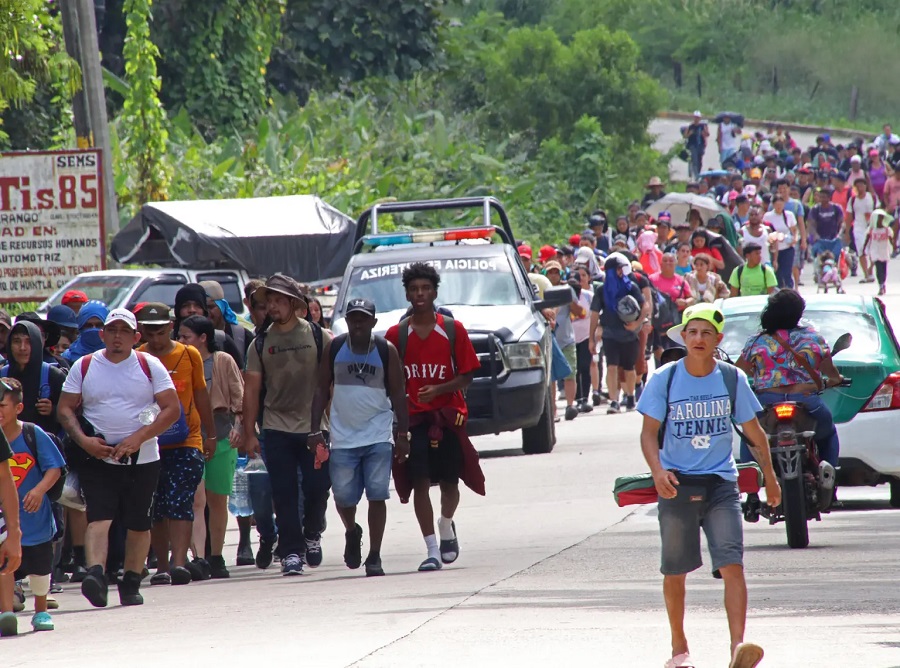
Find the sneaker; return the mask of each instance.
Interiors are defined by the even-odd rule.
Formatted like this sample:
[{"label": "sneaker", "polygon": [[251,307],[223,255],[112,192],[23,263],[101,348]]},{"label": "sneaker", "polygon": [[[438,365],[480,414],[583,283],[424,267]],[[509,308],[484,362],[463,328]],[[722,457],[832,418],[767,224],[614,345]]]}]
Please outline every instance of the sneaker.
[{"label": "sneaker", "polygon": [[625,407],[626,411],[631,411],[635,410],[636,405],[635,398],[633,395],[625,397]]},{"label": "sneaker", "polygon": [[570,421],[575,419],[579,413],[579,409],[575,405],[571,405],[566,407],[565,416],[566,421]]},{"label": "sneaker", "polygon": [[255,559],[255,564],[258,569],[265,569],[272,565],[274,548],[277,543],[277,538],[273,541],[266,540],[261,538]]},{"label": "sneaker", "polygon": [[151,577],[150,582],[151,586],[160,585],[171,585],[172,583],[171,575],[167,572],[157,572]]},{"label": "sneaker", "polygon": [[79,564],[75,564],[71,573],[70,581],[73,583],[79,583],[83,582],[87,574],[87,571],[85,567]]},{"label": "sneaker", "polygon": [[226,567],[226,566],[223,556],[219,555],[211,555],[208,561],[210,568],[212,579],[225,579],[230,578],[230,574]]},{"label": "sneaker", "polygon": [[191,574],[192,581],[203,581],[211,579],[212,576],[211,571],[212,571],[210,563],[206,559],[200,558],[196,558],[191,561],[186,563],[185,567]]},{"label": "sneaker", "polygon": [[5,637],[16,636],[18,632],[17,625],[17,618],[15,612],[6,612],[4,613],[0,613],[0,637]]},{"label": "sneaker", "polygon": [[22,612],[25,608],[25,602],[26,598],[21,581],[16,581],[14,589],[14,593],[13,612]]},{"label": "sneaker", "polygon": [[441,557],[441,561],[445,564],[450,564],[456,561],[459,555],[460,550],[455,526],[455,522],[451,522],[451,528],[453,532],[453,538],[446,540],[442,539],[439,546]]},{"label": "sneaker", "polygon": [[34,614],[31,620],[31,625],[34,631],[51,631],[55,629],[51,616],[46,612],[39,612]]},{"label": "sneaker", "polygon": [[595,407],[599,406],[608,401],[599,391],[594,391],[592,394],[592,405]]},{"label": "sneaker", "polygon": [[586,400],[577,406],[580,413],[589,413],[593,411],[593,405]]},{"label": "sneaker", "polygon": [[878,295],[883,297],[886,293],[886,286],[882,283],[879,288]]},{"label": "sneaker", "polygon": [[306,564],[311,568],[316,568],[321,565],[323,558],[323,554],[321,546],[321,535],[319,534],[314,539],[306,538]]},{"label": "sneaker", "polygon": [[242,566],[255,565],[255,558],[253,554],[252,547],[248,544],[244,545],[239,545],[236,558],[236,566]]},{"label": "sneaker", "polygon": [[131,606],[142,605],[145,601],[139,592],[141,580],[141,574],[131,571],[126,571],[123,576],[117,587],[121,606]]},{"label": "sneaker", "polygon": [[96,565],[90,568],[81,584],[81,592],[94,607],[106,607],[108,602],[108,581],[102,566]]},{"label": "sneaker", "polygon": [[365,572],[367,577],[371,577],[384,576],[385,574],[381,562],[380,556],[376,556],[370,555],[365,562]]},{"label": "sneaker", "polygon": [[303,563],[298,554],[289,554],[282,562],[282,576],[288,576],[303,575]]},{"label": "sneaker", "polygon": [[63,593],[64,589],[59,583],[53,582],[50,587],[49,592],[51,594],[56,594]]},{"label": "sneaker", "polygon": [[610,401],[607,410],[607,414],[616,414],[620,412],[620,406],[618,401]]},{"label": "sneaker", "polygon": [[359,568],[361,564],[362,558],[361,554],[363,531],[360,525],[356,524],[354,529],[345,532],[345,541],[344,562],[347,567],[354,570]]},{"label": "sneaker", "polygon": [[172,585],[185,585],[190,583],[194,580],[191,571],[185,566],[174,566],[170,570],[171,581]]},{"label": "sneaker", "polygon": [[761,504],[758,494],[754,493],[749,493],[746,500],[742,505],[744,520],[749,523],[755,523],[759,521]]},{"label": "sneaker", "polygon": [[55,567],[52,574],[51,583],[51,591],[53,586],[60,586],[60,583],[65,583],[70,581],[69,575],[60,564],[59,566]]}]

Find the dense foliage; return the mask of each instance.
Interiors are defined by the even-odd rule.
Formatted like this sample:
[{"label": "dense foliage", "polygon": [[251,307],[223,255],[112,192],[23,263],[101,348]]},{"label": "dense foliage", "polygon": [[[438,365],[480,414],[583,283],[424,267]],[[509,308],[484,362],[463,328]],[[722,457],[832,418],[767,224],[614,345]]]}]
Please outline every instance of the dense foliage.
[{"label": "dense foliage", "polygon": [[[900,78],[900,64],[891,54],[900,21],[900,5],[884,0],[863,0],[851,3],[828,0],[768,0],[762,3],[745,0],[473,0],[465,5],[465,12],[474,13],[482,9],[502,11],[508,19],[522,25],[551,27],[563,40],[584,29],[600,25],[627,32],[641,50],[641,66],[673,92],[669,103],[688,109],[699,106],[709,111],[734,106],[753,115],[797,121],[832,121],[848,118],[852,88],[857,86],[859,94],[858,118],[876,122],[890,118],[900,99],[898,87],[884,84]],[[676,71],[680,73],[682,87],[677,86]],[[701,92],[696,87],[700,76]]]},{"label": "dense foliage", "polygon": [[53,145],[68,118],[69,101],[80,86],[80,71],[75,62],[66,54],[62,41],[62,27],[51,0],[4,0],[0,15],[0,149],[11,148],[15,149]]}]

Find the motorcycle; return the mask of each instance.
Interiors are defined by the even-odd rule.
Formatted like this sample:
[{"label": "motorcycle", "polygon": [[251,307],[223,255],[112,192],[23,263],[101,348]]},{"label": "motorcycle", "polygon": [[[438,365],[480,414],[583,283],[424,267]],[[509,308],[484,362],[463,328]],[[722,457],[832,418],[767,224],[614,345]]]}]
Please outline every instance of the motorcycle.
[{"label": "motorcycle", "polygon": [[[809,544],[808,521],[821,521],[821,514],[829,509],[833,500],[836,474],[833,465],[819,459],[815,436],[816,422],[803,405],[795,402],[781,402],[765,407],[760,422],[768,438],[774,467],[782,493],[782,503],[775,508],[760,504],[758,497],[749,495],[743,506],[745,520],[756,523],[760,515],[768,519],[770,524],[784,521],[789,548],[806,548]],[[848,348],[852,341],[852,334],[846,333],[838,338],[832,349],[833,356]],[[845,377],[840,386],[849,387],[853,380]]]}]

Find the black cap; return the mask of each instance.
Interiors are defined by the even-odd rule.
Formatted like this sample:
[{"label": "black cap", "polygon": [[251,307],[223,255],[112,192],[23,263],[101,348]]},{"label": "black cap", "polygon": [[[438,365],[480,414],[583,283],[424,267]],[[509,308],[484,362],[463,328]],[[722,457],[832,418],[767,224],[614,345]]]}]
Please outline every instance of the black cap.
[{"label": "black cap", "polygon": [[374,303],[367,299],[351,299],[348,303],[345,313],[345,315],[355,312],[360,312],[373,317],[376,315],[376,308]]}]

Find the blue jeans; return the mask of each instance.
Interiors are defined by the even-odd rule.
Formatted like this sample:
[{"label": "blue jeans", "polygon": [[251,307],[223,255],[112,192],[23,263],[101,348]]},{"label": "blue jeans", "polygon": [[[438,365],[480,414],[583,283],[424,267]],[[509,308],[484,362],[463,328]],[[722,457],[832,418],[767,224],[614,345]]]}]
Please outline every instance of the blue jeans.
[{"label": "blue jeans", "polygon": [[[816,421],[815,439],[818,450],[819,458],[837,467],[839,457],[839,440],[832,414],[820,395],[787,394],[766,391],[758,393],[758,399],[764,407],[783,402],[795,402],[804,406]],[[752,462],[753,458],[745,442],[741,443],[741,462]]]},{"label": "blue jeans", "polygon": [[[247,476],[250,501],[256,523],[257,530],[261,541],[273,543],[277,536],[277,528],[273,511],[273,501],[271,485],[268,473],[257,473]],[[260,453],[268,468],[268,463],[266,459],[264,439],[262,433],[259,438],[260,444]]]},{"label": "blue jeans", "polygon": [[393,453],[393,447],[390,441],[363,446],[350,448],[332,448],[330,459],[330,470],[335,503],[338,508],[349,508],[357,506],[365,490],[368,501],[387,501],[390,497],[389,491]]},{"label": "blue jeans", "polygon": [[830,240],[826,239],[820,239],[813,244],[812,253],[814,257],[827,250],[832,252],[835,258],[838,259],[843,247],[843,241],[838,237]]},{"label": "blue jeans", "polygon": [[794,288],[792,271],[794,263],[795,249],[792,247],[778,251],[778,267],[776,273],[779,288]]},{"label": "blue jeans", "polygon": [[307,433],[291,433],[264,429],[267,464],[279,533],[279,553],[284,556],[295,554],[302,556],[306,549],[305,538],[317,539],[325,529],[327,504],[330,487],[329,462],[324,462],[319,470],[314,467],[315,456],[307,449]]}]

